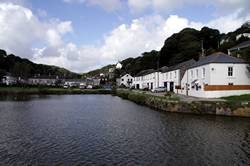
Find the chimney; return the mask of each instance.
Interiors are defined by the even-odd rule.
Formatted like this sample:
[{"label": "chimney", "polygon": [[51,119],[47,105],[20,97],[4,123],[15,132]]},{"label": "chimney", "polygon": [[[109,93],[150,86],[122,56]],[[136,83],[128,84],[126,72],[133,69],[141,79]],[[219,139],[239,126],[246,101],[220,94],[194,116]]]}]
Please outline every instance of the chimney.
[{"label": "chimney", "polygon": [[205,52],[203,44],[203,40],[201,40],[201,51],[202,51],[200,56],[199,59],[201,59],[205,57]]}]

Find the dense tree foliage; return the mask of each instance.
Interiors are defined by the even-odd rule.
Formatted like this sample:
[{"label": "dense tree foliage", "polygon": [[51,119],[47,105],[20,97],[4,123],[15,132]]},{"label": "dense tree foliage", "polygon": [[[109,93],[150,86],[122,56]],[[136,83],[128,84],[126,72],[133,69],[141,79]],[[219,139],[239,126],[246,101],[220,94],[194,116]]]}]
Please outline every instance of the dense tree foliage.
[{"label": "dense tree foliage", "polygon": [[[123,67],[121,72],[125,73],[126,72],[134,75],[142,70],[149,69],[157,69],[157,63],[159,60],[159,67],[167,66],[171,66],[184,61],[192,59],[198,60],[202,52],[202,42],[203,46],[205,55],[208,55],[213,53],[219,51],[226,53],[228,49],[244,41],[249,40],[249,38],[242,37],[238,40],[236,40],[236,35],[244,33],[250,33],[250,28],[248,24],[244,25],[235,31],[227,34],[220,34],[219,30],[209,28],[204,26],[200,31],[194,29],[188,28],[184,29],[178,33],[174,34],[166,40],[162,48],[159,52],[154,50],[150,52],[143,53],[142,56],[135,58],[129,58],[123,61],[122,62]],[[222,38],[229,39],[221,45],[220,43]],[[250,54],[246,53],[245,54],[250,56]]]},{"label": "dense tree foliage", "polygon": [[38,75],[42,75],[47,76],[49,75],[54,76],[58,76],[62,78],[77,78],[81,76],[79,75],[71,72],[63,68],[58,68],[60,67],[46,65],[40,64],[36,64],[32,62],[27,59],[24,59],[14,55],[13,54],[7,55],[6,51],[2,50],[0,50],[0,77],[1,77],[7,73],[11,73],[13,75],[17,77],[26,78]]}]

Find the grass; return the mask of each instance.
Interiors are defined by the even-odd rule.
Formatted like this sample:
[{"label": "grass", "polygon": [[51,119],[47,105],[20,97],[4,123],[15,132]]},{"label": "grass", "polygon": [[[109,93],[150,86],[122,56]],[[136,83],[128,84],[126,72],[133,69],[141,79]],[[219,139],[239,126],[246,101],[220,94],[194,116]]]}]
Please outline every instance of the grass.
[{"label": "grass", "polygon": [[244,102],[249,101],[250,103],[250,94],[244,94],[246,95],[234,96],[225,97],[221,98],[224,99],[228,101],[237,102]]},{"label": "grass", "polygon": [[111,92],[110,90],[100,89],[82,89],[84,90],[78,89],[67,89],[59,88],[39,87],[23,87],[25,88],[19,87],[0,87],[0,95],[18,94],[110,94]]}]

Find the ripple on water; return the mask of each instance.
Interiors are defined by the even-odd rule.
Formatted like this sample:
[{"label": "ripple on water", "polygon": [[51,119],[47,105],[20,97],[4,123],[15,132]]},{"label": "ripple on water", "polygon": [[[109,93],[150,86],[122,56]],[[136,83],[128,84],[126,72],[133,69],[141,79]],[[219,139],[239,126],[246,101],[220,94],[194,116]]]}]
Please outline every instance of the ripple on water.
[{"label": "ripple on water", "polygon": [[161,113],[152,110],[121,99],[117,97],[100,95],[87,95],[83,96],[79,95],[69,96],[49,96],[43,97],[35,96],[21,102],[5,100],[0,102],[0,165],[250,165],[250,123],[249,119],[232,118],[208,116],[199,116],[176,114]]}]

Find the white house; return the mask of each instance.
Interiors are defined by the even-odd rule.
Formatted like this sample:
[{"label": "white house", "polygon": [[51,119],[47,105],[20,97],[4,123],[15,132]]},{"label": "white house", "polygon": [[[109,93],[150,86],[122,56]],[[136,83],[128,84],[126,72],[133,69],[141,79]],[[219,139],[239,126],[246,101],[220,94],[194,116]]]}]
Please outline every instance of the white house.
[{"label": "white house", "polygon": [[163,86],[167,88],[167,90],[173,92],[178,93],[178,91],[180,88],[181,84],[181,80],[187,68],[194,64],[195,62],[193,59],[192,60],[186,61],[173,66],[161,68],[161,71],[159,79],[160,81],[158,82],[160,82],[159,86]]},{"label": "white house", "polygon": [[250,47],[250,40],[248,41],[246,41],[241,43],[236,46],[232,47],[233,48],[228,49],[228,55],[232,55],[233,53],[247,48]]},{"label": "white house", "polygon": [[44,76],[36,76],[38,77],[30,78],[28,79],[28,83],[31,85],[42,85],[51,86],[56,84],[57,79],[56,77]]},{"label": "white house", "polygon": [[238,35],[237,34],[236,39],[237,41],[242,37],[250,38],[250,33],[243,33]]},{"label": "white house", "polygon": [[205,57],[201,57],[200,60],[195,63],[187,69],[181,81],[181,89],[179,92],[186,95],[205,98],[216,98],[235,95],[239,95],[246,94],[250,93],[250,73],[248,69],[248,64],[244,60],[219,52]]},{"label": "white house", "polygon": [[142,71],[139,73],[134,77],[134,81],[133,84],[136,89],[153,89],[157,87],[159,87],[159,77],[160,73],[157,71],[153,69],[148,69],[150,70],[146,70]]},{"label": "white house", "polygon": [[130,88],[131,87],[133,83],[133,79],[134,79],[130,74],[126,74],[124,75],[120,78],[119,85],[119,86],[123,86],[122,85],[128,88]]},{"label": "white house", "polygon": [[8,85],[13,85],[17,83],[17,78],[9,75],[5,75],[7,76],[3,76],[2,81],[3,84]]}]

